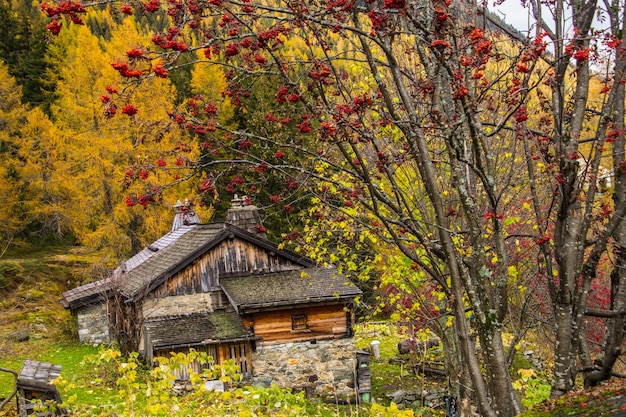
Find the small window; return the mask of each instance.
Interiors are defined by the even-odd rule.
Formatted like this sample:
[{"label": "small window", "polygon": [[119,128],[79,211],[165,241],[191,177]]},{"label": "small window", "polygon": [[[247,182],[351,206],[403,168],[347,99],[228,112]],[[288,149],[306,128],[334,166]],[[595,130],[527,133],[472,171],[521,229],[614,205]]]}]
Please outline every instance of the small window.
[{"label": "small window", "polygon": [[292,331],[308,331],[308,317],[306,313],[302,313],[304,314],[294,314],[291,316],[292,322]]}]

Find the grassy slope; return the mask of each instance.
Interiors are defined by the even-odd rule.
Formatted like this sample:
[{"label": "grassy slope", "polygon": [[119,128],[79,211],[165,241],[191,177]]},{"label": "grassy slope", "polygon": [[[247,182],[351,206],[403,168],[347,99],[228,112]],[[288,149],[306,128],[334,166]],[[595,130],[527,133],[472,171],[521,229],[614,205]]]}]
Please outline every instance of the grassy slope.
[{"label": "grassy slope", "polygon": [[[84,354],[95,352],[93,347],[79,346],[73,340],[73,321],[70,313],[61,306],[60,301],[62,292],[85,280],[90,267],[98,259],[96,254],[90,254],[78,248],[66,247],[24,247],[5,252],[0,259],[0,367],[8,368],[19,372],[23,360],[28,359],[47,361],[63,365],[62,376],[70,375]],[[13,376],[3,372],[0,376],[0,397],[5,397],[12,392]]]},{"label": "grassy slope", "polygon": [[614,379],[604,383],[597,387],[585,390],[580,389],[569,393],[559,398],[541,403],[534,406],[518,417],[580,417],[584,416],[601,417],[621,417],[626,416],[626,383],[622,380]]}]

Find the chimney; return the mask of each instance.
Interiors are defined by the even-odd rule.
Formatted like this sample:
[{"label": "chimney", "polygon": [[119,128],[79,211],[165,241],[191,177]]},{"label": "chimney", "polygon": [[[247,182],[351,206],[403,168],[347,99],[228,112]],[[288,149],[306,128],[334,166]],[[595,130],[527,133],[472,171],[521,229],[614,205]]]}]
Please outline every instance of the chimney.
[{"label": "chimney", "polygon": [[199,223],[199,218],[196,213],[193,209],[193,204],[186,198],[184,205],[180,200],[173,206],[175,210],[175,214],[173,223],[171,231],[177,230],[181,227]]},{"label": "chimney", "polygon": [[251,204],[249,199],[245,196],[240,198],[235,194],[233,199],[231,200],[232,204],[226,215],[226,222],[245,230],[262,238],[266,238],[266,230],[261,221],[258,209],[255,205]]}]

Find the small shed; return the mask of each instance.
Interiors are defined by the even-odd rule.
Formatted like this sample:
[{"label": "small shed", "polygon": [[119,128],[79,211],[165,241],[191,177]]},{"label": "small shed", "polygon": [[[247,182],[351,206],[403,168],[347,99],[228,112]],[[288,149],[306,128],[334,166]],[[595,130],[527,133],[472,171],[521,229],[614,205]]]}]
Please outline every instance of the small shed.
[{"label": "small shed", "polygon": [[61,411],[42,413],[35,413],[36,401],[45,402],[51,400],[59,404],[63,401],[56,387],[52,382],[60,376],[62,367],[59,365],[54,365],[50,363],[30,360],[26,360],[23,364],[20,374],[17,380],[18,406],[20,417],[32,415],[42,416],[61,415]]}]

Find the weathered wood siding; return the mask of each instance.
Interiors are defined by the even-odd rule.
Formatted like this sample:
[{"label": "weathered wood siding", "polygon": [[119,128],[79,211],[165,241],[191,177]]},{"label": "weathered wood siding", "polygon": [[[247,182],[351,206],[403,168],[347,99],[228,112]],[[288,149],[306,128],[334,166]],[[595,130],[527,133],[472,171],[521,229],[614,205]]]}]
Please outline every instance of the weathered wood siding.
[{"label": "weathered wood siding", "polygon": [[149,297],[159,297],[211,292],[219,290],[219,277],[257,273],[277,272],[296,269],[301,267],[288,260],[244,240],[235,237],[226,240],[217,246],[211,249],[159,287],[150,293]]},{"label": "weathered wood siding", "polygon": [[[244,317],[244,325],[249,328],[253,326],[255,336],[262,337],[261,344],[283,343],[344,337],[348,333],[347,320],[347,315],[343,305],[329,305],[323,306],[255,313]],[[292,331],[292,315],[300,315],[307,314],[308,331]]]},{"label": "weathered wood siding", "polygon": [[[217,345],[196,346],[192,347],[199,352],[205,352],[213,359],[208,363],[201,363],[197,361],[193,361],[187,366],[183,366],[174,370],[174,374],[178,380],[188,380],[190,376],[188,370],[190,367],[196,374],[202,374],[205,369],[210,369],[216,364],[222,365],[226,360],[231,360],[238,366],[240,371],[243,376],[248,377],[252,377],[252,350],[249,342],[238,342],[234,343],[228,343]],[[180,353],[188,354],[190,348],[179,348],[175,349],[158,350],[155,356],[169,357],[173,354]],[[215,375],[216,380],[220,375]]]}]

